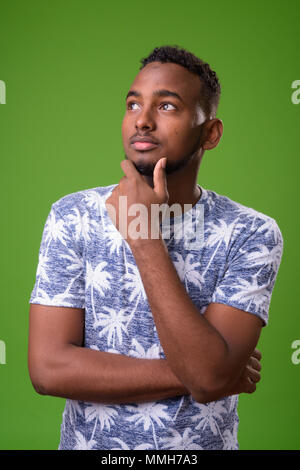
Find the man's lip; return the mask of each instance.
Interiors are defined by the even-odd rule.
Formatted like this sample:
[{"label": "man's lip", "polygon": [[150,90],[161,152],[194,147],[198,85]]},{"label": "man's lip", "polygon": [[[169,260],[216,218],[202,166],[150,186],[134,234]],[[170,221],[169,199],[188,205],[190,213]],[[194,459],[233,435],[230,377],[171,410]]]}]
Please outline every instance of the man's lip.
[{"label": "man's lip", "polygon": [[139,135],[138,135],[129,140],[131,144],[132,144],[136,142],[149,142],[154,144],[158,144],[159,143],[156,139],[151,136],[143,135],[145,136]]},{"label": "man's lip", "polygon": [[137,141],[131,144],[134,149],[137,150],[141,151],[145,150],[149,150],[157,147],[159,145],[154,143],[143,141]]}]

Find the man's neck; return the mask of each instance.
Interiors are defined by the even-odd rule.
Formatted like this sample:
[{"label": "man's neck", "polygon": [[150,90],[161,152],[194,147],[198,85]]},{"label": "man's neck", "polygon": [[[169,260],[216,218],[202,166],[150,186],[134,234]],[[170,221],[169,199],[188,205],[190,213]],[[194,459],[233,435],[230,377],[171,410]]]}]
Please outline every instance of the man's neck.
[{"label": "man's neck", "polygon": [[[201,159],[195,159],[188,165],[179,171],[166,175],[167,181],[167,186],[169,197],[168,203],[169,207],[175,204],[179,204],[181,206],[182,214],[184,211],[184,205],[187,204],[194,206],[199,200],[201,198],[202,192],[197,182],[198,171]],[[152,176],[143,176],[146,182],[153,188],[153,180]]]},{"label": "man's neck", "polygon": [[[168,191],[169,195],[168,206],[170,207],[174,204],[175,213],[170,212],[170,217],[180,215],[188,211],[198,202],[202,195],[201,189],[196,180],[194,182],[187,185],[179,185],[176,181],[172,182],[168,176],[167,183]],[[149,177],[144,177],[149,185]],[[150,185],[153,189],[153,182],[151,178]],[[181,208],[179,210],[178,204]]]}]

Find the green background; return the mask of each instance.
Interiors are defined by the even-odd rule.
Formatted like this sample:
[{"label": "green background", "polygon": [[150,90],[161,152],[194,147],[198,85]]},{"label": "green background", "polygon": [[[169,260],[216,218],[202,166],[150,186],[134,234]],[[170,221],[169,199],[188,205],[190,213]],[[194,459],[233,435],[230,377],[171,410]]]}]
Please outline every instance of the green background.
[{"label": "green background", "polygon": [[90,1],[7,1],[0,0],[0,79],[5,81],[7,89],[6,104],[0,106],[0,125],[2,250],[0,339],[6,343],[6,364],[0,365],[0,449],[58,449],[64,399],[37,395],[31,384],[27,367],[29,297],[34,284],[43,227],[52,203],[68,193],[118,182],[123,174],[119,164],[124,157],[121,135],[121,124],[125,108],[125,96],[140,66],[140,59],[148,55],[154,47],[175,44],[185,48],[207,61],[218,75],[223,88],[218,115],[224,122],[224,135],[218,147],[204,154],[198,177],[199,184],[275,218],[283,234],[284,252],[271,303],[269,326],[263,329],[258,346],[262,353],[262,379],[253,395],[240,395],[239,410],[240,421],[239,440],[241,449],[299,449],[299,412],[300,366],[291,362],[292,342],[300,337],[300,324],[297,301],[299,256],[298,241],[298,198],[300,105],[291,104],[292,82],[300,78],[299,1],[188,1],[114,2]]}]

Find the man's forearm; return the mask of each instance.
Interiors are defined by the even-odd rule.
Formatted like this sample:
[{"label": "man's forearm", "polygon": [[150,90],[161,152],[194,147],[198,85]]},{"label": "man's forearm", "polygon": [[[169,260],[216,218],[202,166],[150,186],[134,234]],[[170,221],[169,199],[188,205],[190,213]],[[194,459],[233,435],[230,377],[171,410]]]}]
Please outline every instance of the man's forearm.
[{"label": "man's forearm", "polygon": [[[36,390],[42,394],[62,397],[76,400],[107,404],[150,402],[172,397],[191,394],[189,390],[180,382],[164,359],[140,359],[118,354],[99,351],[73,345],[71,345],[51,356],[44,365],[44,380],[35,384]],[[218,392],[218,394],[207,394],[200,397],[199,402],[204,403],[221,399],[227,396],[243,393],[251,393],[255,390],[244,380],[239,380],[238,376],[231,386]],[[248,375],[248,369],[244,368],[244,376]]]},{"label": "man's forearm", "polygon": [[111,404],[154,401],[181,395],[189,395],[190,393],[174,374],[164,359],[142,359],[70,345],[47,360],[47,364],[44,364],[43,380],[36,388],[39,393],[84,401]]}]

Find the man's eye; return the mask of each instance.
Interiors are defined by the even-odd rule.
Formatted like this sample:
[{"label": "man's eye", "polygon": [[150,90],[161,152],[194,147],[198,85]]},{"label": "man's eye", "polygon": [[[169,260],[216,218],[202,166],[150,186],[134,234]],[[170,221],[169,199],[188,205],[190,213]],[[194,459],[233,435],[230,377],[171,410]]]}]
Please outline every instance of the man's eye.
[{"label": "man's eye", "polygon": [[127,109],[132,109],[132,105],[137,105],[137,103],[133,102],[129,102],[127,106],[129,108]]},{"label": "man's eye", "polygon": [[[174,108],[172,109],[177,109],[176,106],[171,103],[167,102],[163,103],[162,102],[160,106],[163,107],[170,106]],[[133,106],[135,105],[139,106],[138,103],[134,102],[130,102],[127,104],[127,108],[130,110],[134,109]]]},{"label": "man's eye", "polygon": [[177,108],[171,103],[162,103],[161,107],[162,105],[163,107],[166,106],[171,106],[175,109]]}]

